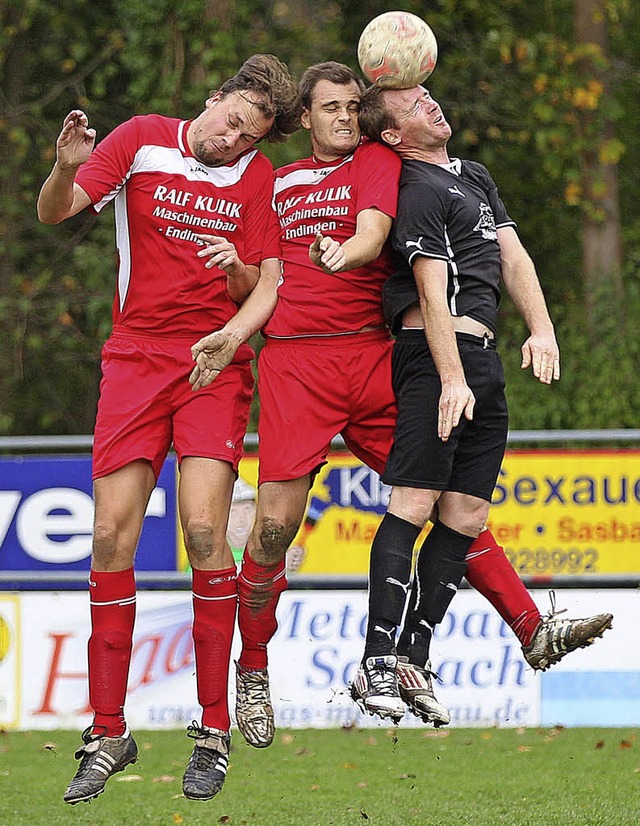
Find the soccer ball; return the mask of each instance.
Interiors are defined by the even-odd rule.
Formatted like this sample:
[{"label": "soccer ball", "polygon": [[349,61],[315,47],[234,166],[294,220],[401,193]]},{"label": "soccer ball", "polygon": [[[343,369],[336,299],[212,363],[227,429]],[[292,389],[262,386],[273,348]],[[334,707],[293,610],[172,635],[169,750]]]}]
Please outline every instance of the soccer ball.
[{"label": "soccer ball", "polygon": [[437,42],[433,31],[420,17],[405,11],[392,11],[381,14],[370,21],[359,38],[357,54],[361,69],[366,78],[372,83],[383,88],[404,89],[420,85],[432,72],[435,67],[437,58]]}]

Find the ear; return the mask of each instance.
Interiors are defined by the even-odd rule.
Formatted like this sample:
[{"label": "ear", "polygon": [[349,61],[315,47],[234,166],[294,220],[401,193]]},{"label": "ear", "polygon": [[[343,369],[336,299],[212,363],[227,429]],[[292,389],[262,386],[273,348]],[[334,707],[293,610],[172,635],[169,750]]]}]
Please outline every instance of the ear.
[{"label": "ear", "polygon": [[209,109],[217,103],[221,99],[221,95],[220,91],[216,91],[206,100],[205,104],[205,108]]},{"label": "ear", "polygon": [[311,126],[310,121],[310,113],[307,108],[303,108],[300,120],[302,127],[310,131]]},{"label": "ear", "polygon": [[381,137],[384,142],[385,143],[391,146],[397,146],[401,142],[401,138],[399,130],[392,128],[387,128],[381,132]]}]

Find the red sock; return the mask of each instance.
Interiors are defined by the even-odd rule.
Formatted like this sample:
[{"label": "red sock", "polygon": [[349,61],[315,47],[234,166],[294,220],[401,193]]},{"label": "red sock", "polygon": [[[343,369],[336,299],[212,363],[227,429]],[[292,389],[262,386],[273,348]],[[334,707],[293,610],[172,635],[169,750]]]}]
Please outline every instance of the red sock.
[{"label": "red sock", "polygon": [[514,632],[523,646],[529,645],[541,618],[539,612],[528,591],[489,529],[485,529],[474,542],[467,554],[467,569],[465,575],[470,585],[488,600]]},{"label": "red sock", "polygon": [[92,631],[88,646],[89,700],[94,711],[93,732],[113,737],[122,735],[125,731],[124,706],[132,647],[132,640],[136,608],[136,587],[133,567],[122,571],[90,573],[90,604]]},{"label": "red sock", "polygon": [[203,709],[202,725],[228,732],[230,726],[228,703],[228,681],[230,657],[237,607],[237,575],[235,567],[215,571],[193,569],[192,575],[194,616],[193,631],[198,699]]},{"label": "red sock", "polygon": [[239,660],[240,665],[252,669],[263,669],[267,667],[267,645],[277,630],[276,610],[280,595],[287,587],[284,559],[275,566],[264,566],[255,562],[245,549],[241,570],[238,579],[239,611],[238,618],[242,641],[242,650]]}]

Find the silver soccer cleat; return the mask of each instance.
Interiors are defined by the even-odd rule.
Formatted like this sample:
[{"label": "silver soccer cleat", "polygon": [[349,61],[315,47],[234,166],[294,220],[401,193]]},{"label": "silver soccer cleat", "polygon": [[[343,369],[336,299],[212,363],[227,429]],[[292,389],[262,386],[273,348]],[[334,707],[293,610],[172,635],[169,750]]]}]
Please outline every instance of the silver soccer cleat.
[{"label": "silver soccer cleat", "polygon": [[530,644],[522,647],[524,658],[533,669],[544,671],[560,661],[565,655],[577,649],[591,645],[597,637],[602,637],[604,631],[612,627],[613,614],[607,613],[599,614],[583,619],[557,619],[557,615],[566,611],[555,611],[555,594],[552,590],[549,595],[551,600],[551,609],[548,615],[542,619]]},{"label": "silver soccer cleat", "polygon": [[430,662],[426,663],[426,668],[422,668],[409,662],[408,657],[399,657],[397,672],[398,676],[400,695],[412,713],[421,718],[424,722],[438,727],[446,725],[450,722],[450,715],[448,709],[435,698],[433,687],[433,677],[437,676],[430,670]]}]

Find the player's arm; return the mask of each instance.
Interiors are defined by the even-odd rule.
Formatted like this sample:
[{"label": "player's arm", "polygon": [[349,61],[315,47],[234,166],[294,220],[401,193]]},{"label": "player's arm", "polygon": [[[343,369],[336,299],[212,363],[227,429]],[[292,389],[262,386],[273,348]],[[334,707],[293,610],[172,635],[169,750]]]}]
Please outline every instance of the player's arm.
[{"label": "player's arm", "polygon": [[280,259],[271,258],[263,261],[260,267],[260,276],[255,286],[236,314],[227,323],[223,328],[204,337],[194,344],[191,351],[193,359],[196,363],[189,380],[193,390],[198,390],[209,385],[232,360],[239,347],[266,324],[277,304],[277,287],[282,273]]},{"label": "player's arm", "polygon": [[347,271],[367,264],[378,258],[391,229],[392,218],[374,207],[360,211],[356,220],[356,230],[354,235],[341,244],[328,236],[317,235],[314,243],[310,246],[309,255],[312,262],[329,273]]},{"label": "player's arm", "polygon": [[198,257],[207,258],[205,268],[217,267],[227,273],[227,291],[234,302],[241,303],[250,294],[258,282],[260,275],[260,268],[254,265],[246,265],[240,258],[234,244],[226,238],[221,236],[198,234],[198,238],[205,243],[205,247],[197,252]]},{"label": "player's arm", "polygon": [[39,220],[46,224],[56,224],[78,213],[91,203],[89,196],[75,181],[77,170],[89,157],[94,147],[96,134],[94,130],[89,128],[86,114],[80,110],[74,110],[65,117],[62,129],[56,141],[56,161],[50,174],[42,186],[37,203],[37,212]]},{"label": "player's arm", "polygon": [[447,304],[447,263],[442,260],[428,258],[420,256],[415,258],[412,265],[420,302],[420,306],[426,338],[441,381],[442,387],[438,410],[438,435],[443,441],[447,441],[453,428],[458,424],[463,413],[471,421],[475,400],[473,393],[467,385],[457,343],[453,320]]},{"label": "player's arm", "polygon": [[533,262],[521,242],[514,227],[503,227],[498,229],[498,239],[501,251],[502,277],[506,288],[518,311],[529,328],[530,335],[522,347],[522,370],[531,366],[535,377],[547,384],[560,378],[560,353],[542,289]]}]

